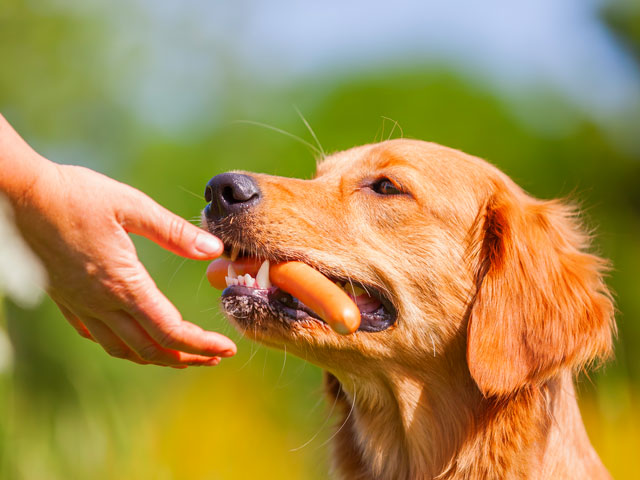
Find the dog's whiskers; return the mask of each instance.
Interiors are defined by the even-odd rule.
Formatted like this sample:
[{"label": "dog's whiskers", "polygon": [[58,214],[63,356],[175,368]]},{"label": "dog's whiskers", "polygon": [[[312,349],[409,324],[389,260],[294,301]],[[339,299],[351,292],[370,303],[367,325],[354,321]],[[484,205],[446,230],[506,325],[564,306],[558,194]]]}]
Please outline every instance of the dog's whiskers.
[{"label": "dog's whiskers", "polygon": [[286,344],[283,344],[283,348],[284,352],[283,357],[283,361],[279,376],[275,383],[274,389],[278,386],[280,381],[282,378],[285,369],[287,357],[287,351]]},{"label": "dog's whiskers", "polygon": [[301,364],[303,365],[297,369],[294,375],[291,379],[291,380],[284,384],[275,386],[274,389],[279,389],[277,390],[283,389],[294,383],[304,372],[306,368],[306,364],[307,358],[305,355],[305,362]]},{"label": "dog's whiskers", "polygon": [[386,140],[390,140],[396,128],[397,127],[400,131],[400,138],[404,138],[404,135],[403,130],[397,121],[388,117],[382,116],[383,120],[383,135],[384,133],[384,120],[388,120],[395,123],[394,124],[391,130],[391,131]]},{"label": "dog's whiskers", "polygon": [[390,289],[388,288],[383,280],[382,276],[377,272],[374,272],[374,276],[375,276],[377,281],[376,285],[379,290],[388,298],[390,299],[394,296]]},{"label": "dog's whiskers", "polygon": [[317,147],[306,141],[300,137],[282,129],[264,123],[248,120],[236,120],[231,123],[239,123],[257,126],[261,127],[280,133],[293,139],[301,143],[306,146],[312,150],[318,155],[324,156],[324,152],[318,149]]},{"label": "dog's whiskers", "polygon": [[[257,354],[260,349],[260,344],[256,344],[256,342],[251,342],[251,351],[250,356],[248,359],[237,371],[238,372],[244,369],[253,359]],[[257,336],[257,326],[254,325],[254,336]],[[243,338],[248,327],[248,326],[243,330],[242,334]],[[254,351],[254,346],[258,347]]]},{"label": "dog's whiskers", "polygon": [[177,185],[178,188],[187,193],[197,198],[198,198],[199,201],[204,201],[204,196],[200,194],[198,194],[180,185]]},{"label": "dog's whiskers", "polygon": [[167,284],[167,286],[170,286],[171,285],[173,280],[180,269],[183,267],[187,260],[187,258],[185,258],[181,260],[181,261],[170,278]]},{"label": "dog's whiskers", "polygon": [[263,380],[264,380],[266,372],[266,368],[268,356],[269,353],[266,348],[264,351],[264,358],[263,365],[262,376]]},{"label": "dog's whiskers", "polygon": [[[200,279],[196,292],[196,299],[199,298],[199,294],[202,287],[203,282],[206,277],[206,273],[207,272],[203,273]],[[219,307],[215,307],[216,309]]]},{"label": "dog's whiskers", "polygon": [[338,399],[337,394],[334,399],[333,403],[327,416],[321,426],[311,438],[301,446],[289,450],[291,452],[299,451],[314,441],[323,430],[326,426],[330,419],[337,404]]},{"label": "dog's whiskers", "polygon": [[348,422],[354,410],[356,402],[357,394],[356,385],[355,387],[355,382],[351,382],[353,383],[353,398],[351,408],[348,414],[343,422],[339,428],[326,440],[320,445],[316,448],[318,449],[322,447],[328,443],[334,438],[335,438]]},{"label": "dog's whiskers", "polygon": [[294,108],[297,113],[310,133],[314,139],[317,145],[321,155],[322,159],[326,158],[326,156],[325,152],[314,131],[306,119],[300,111],[295,105]]}]

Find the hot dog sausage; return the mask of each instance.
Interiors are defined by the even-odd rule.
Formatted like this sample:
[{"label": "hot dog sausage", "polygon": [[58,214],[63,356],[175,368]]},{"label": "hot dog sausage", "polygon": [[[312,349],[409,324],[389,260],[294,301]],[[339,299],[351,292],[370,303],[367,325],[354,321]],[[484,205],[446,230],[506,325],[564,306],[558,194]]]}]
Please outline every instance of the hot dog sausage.
[{"label": "hot dog sausage", "polygon": [[270,279],[273,284],[296,297],[316,313],[339,334],[345,335],[356,331],[360,324],[360,312],[358,308],[348,295],[339,287],[321,273],[304,263],[300,262],[286,262],[270,266]]},{"label": "hot dog sausage", "polygon": [[[338,286],[318,271],[303,262],[283,262],[270,267],[269,276],[272,283],[279,288],[294,296],[316,313],[336,332],[345,335],[356,331],[360,324],[360,311],[352,299]],[[225,278],[228,274],[228,267],[232,264],[235,271],[238,275],[248,274],[255,276],[261,265],[261,261],[255,258],[242,258],[232,262],[228,259],[219,259],[212,261],[207,270],[207,277],[210,283],[214,288],[222,290],[228,287]]]}]

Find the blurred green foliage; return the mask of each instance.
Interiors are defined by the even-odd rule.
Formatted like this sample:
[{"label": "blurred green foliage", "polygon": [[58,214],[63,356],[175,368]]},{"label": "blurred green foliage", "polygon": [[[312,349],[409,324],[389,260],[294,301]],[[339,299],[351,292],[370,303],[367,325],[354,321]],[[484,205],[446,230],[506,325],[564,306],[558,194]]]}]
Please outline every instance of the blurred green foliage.
[{"label": "blurred green foliage", "polygon": [[635,56],[638,61],[640,61],[640,3],[634,0],[616,0],[604,4],[602,10],[602,15],[603,19],[610,27],[612,31],[619,39]]},{"label": "blurred green foliage", "polygon": [[[617,294],[619,334],[614,361],[580,382],[582,410],[592,440],[615,479],[636,479],[640,446],[640,417],[636,411],[640,396],[640,299],[638,295],[640,262],[640,154],[620,145],[611,132],[556,95],[542,89],[513,103],[473,78],[463,78],[436,64],[327,76],[280,87],[230,85],[217,119],[201,118],[196,134],[169,136],[142,123],[118,98],[117,81],[104,58],[107,43],[99,16],[81,15],[57,3],[5,0],[0,7],[0,110],[41,153],[60,163],[82,163],[141,189],[180,215],[197,221],[205,182],[214,174],[235,168],[289,176],[310,177],[316,161],[308,148],[284,135],[233,120],[261,121],[312,141],[292,106],[301,109],[327,152],[400,135],[438,142],[483,157],[499,166],[532,194],[543,197],[569,196],[584,203],[587,223],[595,229],[597,251],[614,262],[609,284]],[[95,345],[78,337],[49,300],[31,312],[7,304],[0,325],[6,325],[14,350],[14,367],[0,374],[0,479],[158,479],[327,478],[331,418],[321,398],[321,371],[303,361],[240,339],[217,310],[217,294],[206,285],[205,264],[179,259],[144,240],[135,239],[141,257],[158,284],[188,319],[239,340],[239,354],[213,369],[173,370],[139,366],[110,358]]]}]

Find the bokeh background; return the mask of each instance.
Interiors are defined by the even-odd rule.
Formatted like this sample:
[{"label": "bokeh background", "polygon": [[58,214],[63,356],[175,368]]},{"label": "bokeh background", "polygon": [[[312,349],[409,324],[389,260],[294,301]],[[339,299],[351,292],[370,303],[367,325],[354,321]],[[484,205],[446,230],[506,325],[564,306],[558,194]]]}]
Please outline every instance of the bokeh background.
[{"label": "bokeh background", "polygon": [[[306,118],[326,152],[400,135],[439,142],[491,160],[534,195],[546,198],[571,195],[584,203],[588,224],[595,229],[597,251],[614,261],[609,283],[617,294],[619,333],[614,361],[579,381],[581,408],[592,443],[616,479],[635,479],[640,471],[640,61],[640,4],[637,0],[419,1],[327,0],[323,2],[236,0],[230,3],[207,0],[0,0],[0,111],[39,152],[57,162],[85,165],[139,188],[170,209],[194,221],[205,204],[201,196],[206,181],[216,173],[237,168],[289,176],[310,177],[316,164],[312,149],[273,127],[314,143],[297,110]],[[90,479],[327,479],[327,445],[333,423],[321,394],[321,370],[296,358],[241,340],[218,311],[218,295],[203,278],[206,264],[179,259],[147,241],[135,239],[141,257],[157,283],[188,319],[237,339],[240,353],[215,368],[180,371],[132,364],[108,357],[99,347],[77,336],[48,299],[30,309],[5,299],[0,322],[0,478],[25,480]]]}]

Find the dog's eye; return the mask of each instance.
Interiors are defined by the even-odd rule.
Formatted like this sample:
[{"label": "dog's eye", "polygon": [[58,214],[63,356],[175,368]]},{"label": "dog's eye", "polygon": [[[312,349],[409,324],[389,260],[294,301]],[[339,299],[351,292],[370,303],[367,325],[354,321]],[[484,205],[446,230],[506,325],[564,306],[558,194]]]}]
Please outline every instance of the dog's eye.
[{"label": "dog's eye", "polygon": [[377,193],[383,195],[397,195],[405,193],[391,181],[387,178],[383,178],[378,180],[372,185],[372,189]]}]

